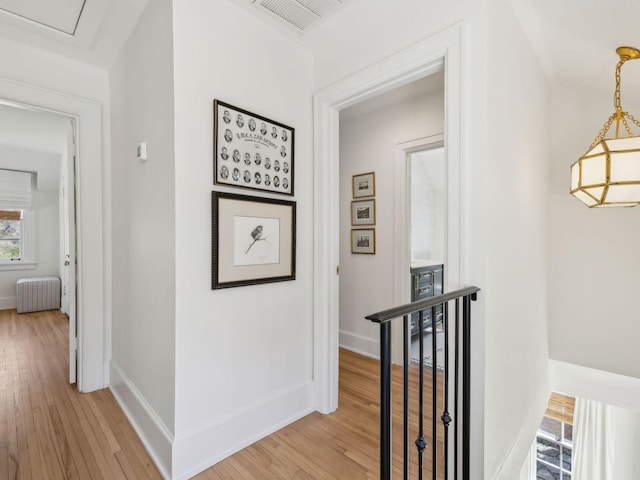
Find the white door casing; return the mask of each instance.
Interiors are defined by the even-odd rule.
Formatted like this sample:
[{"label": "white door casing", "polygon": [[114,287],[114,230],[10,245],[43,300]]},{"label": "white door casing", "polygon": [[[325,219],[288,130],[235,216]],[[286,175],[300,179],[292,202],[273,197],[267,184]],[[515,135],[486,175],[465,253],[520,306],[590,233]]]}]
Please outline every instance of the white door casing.
[{"label": "white door casing", "polygon": [[77,389],[83,393],[105,388],[107,381],[105,374],[105,327],[104,302],[105,282],[104,275],[103,198],[102,183],[101,106],[98,102],[6,79],[0,78],[0,99],[75,118],[77,135],[76,203],[78,207],[76,212],[77,292],[77,318],[78,352]]}]

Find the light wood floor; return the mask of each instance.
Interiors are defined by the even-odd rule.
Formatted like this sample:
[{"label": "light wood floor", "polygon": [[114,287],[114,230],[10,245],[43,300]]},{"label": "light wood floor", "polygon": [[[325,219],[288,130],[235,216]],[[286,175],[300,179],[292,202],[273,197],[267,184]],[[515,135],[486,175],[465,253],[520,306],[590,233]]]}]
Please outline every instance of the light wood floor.
[{"label": "light wood floor", "polygon": [[[99,479],[160,479],[160,475],[108,389],[81,395],[68,382],[68,332],[66,316],[54,311],[18,315],[15,310],[0,311],[0,480]],[[376,361],[345,351],[340,351],[340,393],[338,410],[330,415],[312,414],[237,453],[198,475],[196,479],[235,480],[331,479],[350,480],[378,478],[379,438],[378,409],[379,375]],[[394,475],[400,475],[402,426],[398,413],[394,417]],[[425,478],[431,478],[431,407],[425,409],[425,434],[429,446],[425,454]],[[431,386],[427,380],[424,404],[430,405]],[[394,391],[399,392],[401,377],[397,371],[394,375]],[[396,412],[400,412],[400,397],[398,392],[394,398]],[[416,386],[410,391],[414,408],[417,391]],[[411,429],[410,442],[416,438],[415,429]],[[418,415],[412,406],[412,419]],[[415,462],[415,447],[410,450]],[[439,431],[438,444],[443,442]],[[443,478],[439,467],[439,478]]]},{"label": "light wood floor", "polygon": [[0,311],[0,480],[10,479],[39,480],[74,479],[160,479],[161,477],[126,418],[108,389],[81,395],[68,381],[68,322],[66,317],[58,311],[17,314],[15,310]]}]

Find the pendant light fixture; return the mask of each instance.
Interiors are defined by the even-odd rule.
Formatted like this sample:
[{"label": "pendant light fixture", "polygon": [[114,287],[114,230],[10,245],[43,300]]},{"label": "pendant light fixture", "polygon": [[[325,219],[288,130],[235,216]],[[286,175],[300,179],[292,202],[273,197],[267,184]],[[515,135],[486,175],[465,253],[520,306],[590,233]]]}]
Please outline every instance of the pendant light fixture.
[{"label": "pendant light fixture", "polygon": [[[616,66],[615,75],[616,82],[614,102],[615,110],[605,123],[586,153],[571,165],[571,186],[570,193],[591,208],[602,207],[632,207],[640,204],[640,136],[633,136],[629,122],[640,128],[640,122],[627,112],[623,111],[620,98],[620,73],[622,65],[627,61],[640,58],[640,50],[632,47],[619,47],[616,51],[620,58]],[[611,127],[615,122],[615,137],[606,137]],[[621,126],[625,129],[626,136],[620,137]]]}]

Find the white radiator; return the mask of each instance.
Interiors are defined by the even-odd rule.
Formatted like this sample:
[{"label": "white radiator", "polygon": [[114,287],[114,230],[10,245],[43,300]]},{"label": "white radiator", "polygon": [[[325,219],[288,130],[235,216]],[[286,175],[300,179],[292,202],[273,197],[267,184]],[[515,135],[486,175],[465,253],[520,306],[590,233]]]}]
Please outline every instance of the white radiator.
[{"label": "white radiator", "polygon": [[60,279],[57,277],[34,277],[30,278],[24,278],[17,280],[17,292],[16,296],[17,300],[17,312],[22,313],[58,309],[60,308],[61,297],[60,292]]}]

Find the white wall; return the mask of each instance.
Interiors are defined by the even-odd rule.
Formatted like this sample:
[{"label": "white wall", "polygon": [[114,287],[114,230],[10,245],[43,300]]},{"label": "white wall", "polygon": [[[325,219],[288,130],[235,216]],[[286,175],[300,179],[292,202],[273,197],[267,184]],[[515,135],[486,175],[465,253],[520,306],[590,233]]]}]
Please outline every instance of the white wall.
[{"label": "white wall", "polygon": [[[340,331],[339,341],[341,346],[370,356],[379,357],[379,326],[364,319],[365,315],[394,306],[394,292],[390,280],[393,276],[394,258],[399,253],[394,248],[394,220],[397,209],[395,202],[396,145],[416,139],[442,134],[444,127],[444,91],[439,91],[357,117],[350,116],[340,122]],[[365,226],[351,227],[352,175],[374,171],[376,175],[376,255],[351,254],[351,228],[370,228]]]},{"label": "white wall", "polygon": [[[640,349],[636,346],[640,330],[635,298],[640,287],[640,259],[636,242],[640,235],[640,209],[589,209],[569,194],[569,165],[584,153],[613,110],[610,97],[595,95],[588,91],[576,91],[571,88],[556,88],[553,93],[552,102],[555,110],[566,112],[571,121],[566,122],[555,116],[550,126],[553,155],[549,209],[550,222],[548,286],[550,357],[557,360],[630,376],[640,377]],[[637,116],[638,109],[627,103],[626,109]]]},{"label": "white wall", "polygon": [[392,2],[385,0],[352,0],[317,25],[305,34],[301,42],[314,53],[316,66],[315,71],[315,89],[321,89],[409,46],[463,20],[472,18],[484,5],[483,1],[463,0],[445,5],[432,0],[400,0]]},{"label": "white wall", "polygon": [[[311,55],[263,22],[228,0],[182,0],[174,3],[176,170],[175,174],[176,216],[176,402],[174,460],[173,471],[177,479],[191,475],[263,436],[309,412],[312,407],[312,264],[313,240],[311,101],[313,75]],[[215,98],[295,127],[295,198],[297,210],[296,280],[292,281],[211,291],[211,190],[226,190],[213,185],[213,102]],[[225,189],[230,192],[277,198],[285,197],[246,190]]]},{"label": "white wall", "polygon": [[[109,73],[111,89],[112,169],[113,279],[113,318],[112,389],[127,412],[160,469],[166,475],[171,469],[171,441],[175,426],[175,196],[175,176],[172,55],[173,47],[171,1],[151,1],[142,14],[136,28]],[[143,141],[148,144],[148,160],[144,163],[136,161],[136,146]]]},{"label": "white wall", "polygon": [[546,406],[549,393],[548,352],[547,338],[546,257],[547,203],[549,156],[548,125],[550,114],[548,86],[540,65],[520,27],[508,1],[497,0],[489,3],[487,32],[488,71],[486,178],[472,187],[473,192],[486,191],[486,205],[481,219],[486,237],[485,265],[486,273],[483,295],[486,300],[485,321],[485,445],[487,450],[484,478],[515,479],[533,440]]}]

